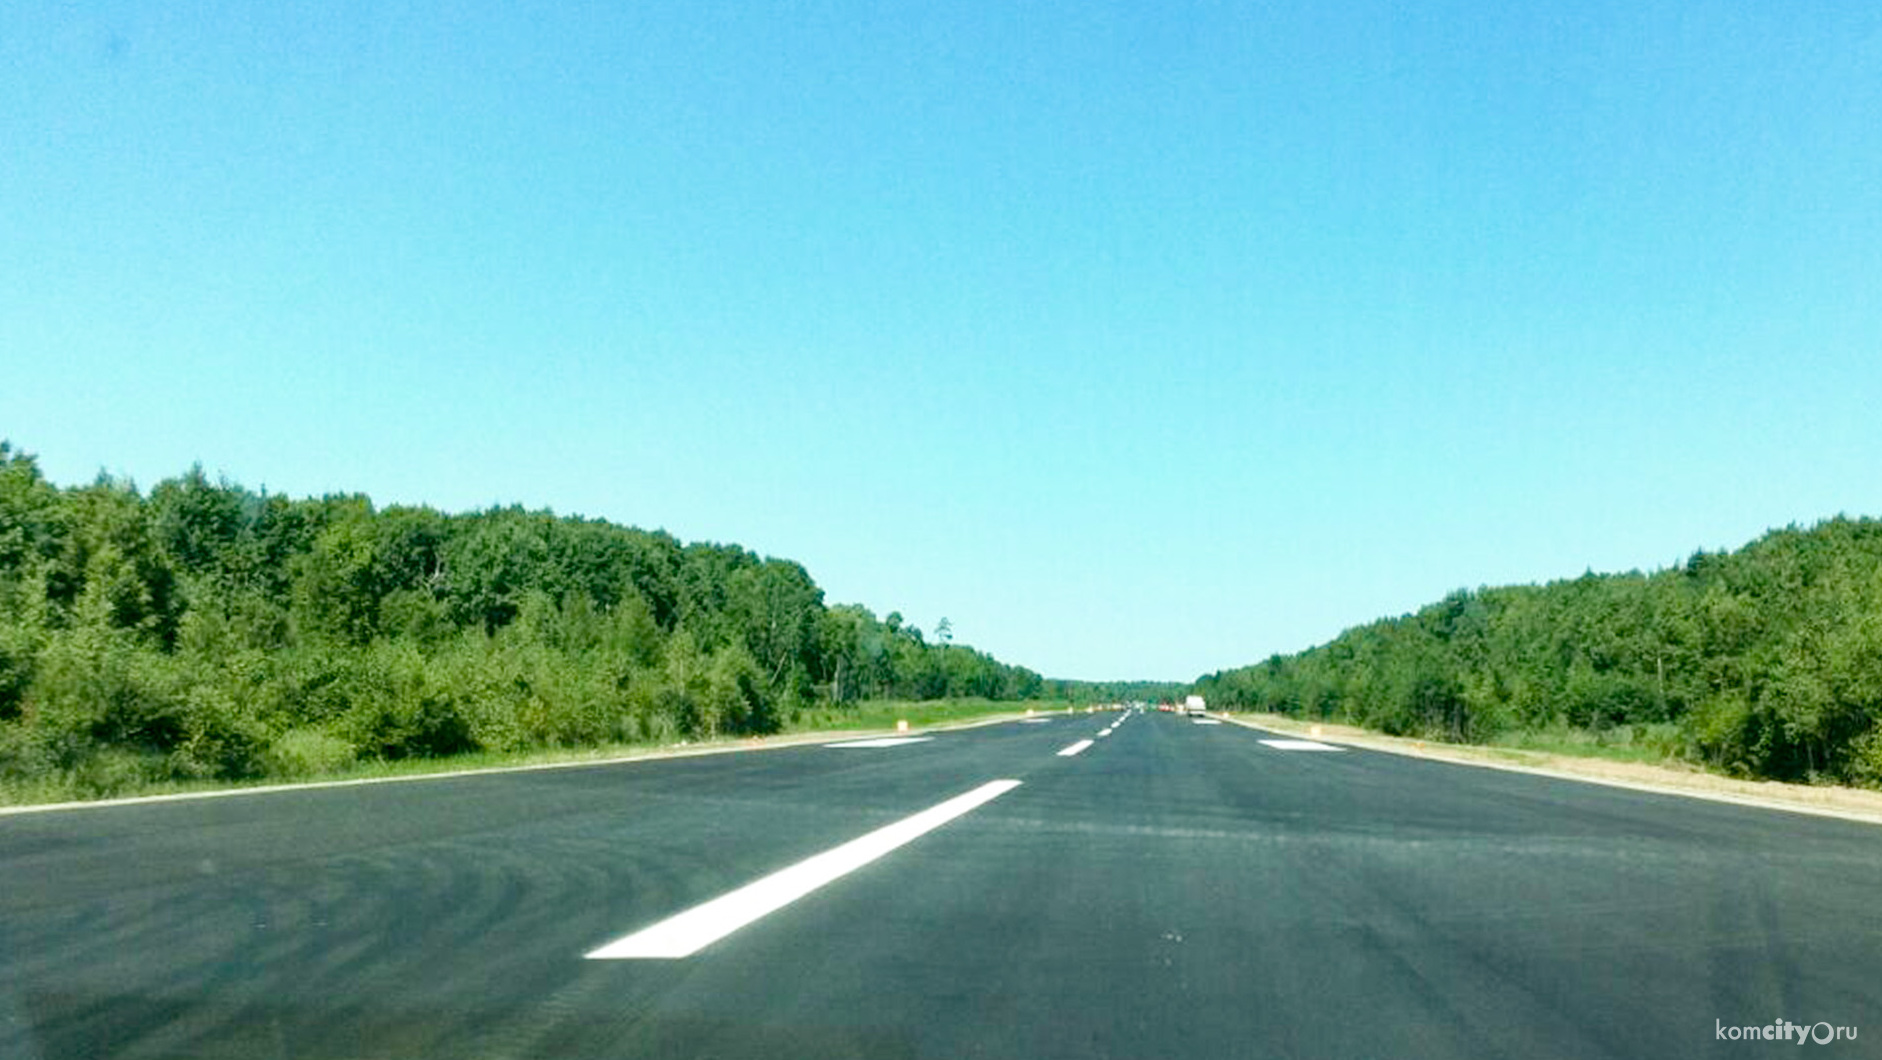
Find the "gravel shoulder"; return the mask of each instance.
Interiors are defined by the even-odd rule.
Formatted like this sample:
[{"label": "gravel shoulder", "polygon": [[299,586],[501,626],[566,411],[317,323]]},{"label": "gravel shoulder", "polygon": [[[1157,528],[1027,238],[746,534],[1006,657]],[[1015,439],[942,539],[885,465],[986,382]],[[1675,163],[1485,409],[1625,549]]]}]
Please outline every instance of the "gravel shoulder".
[{"label": "gravel shoulder", "polygon": [[1844,787],[1740,780],[1673,763],[1653,764],[1489,746],[1453,744],[1389,736],[1347,725],[1309,722],[1277,715],[1222,713],[1221,719],[1246,727],[1292,737],[1308,737],[1325,742],[1473,766],[1531,773],[1584,782],[1882,824],[1882,792]]}]

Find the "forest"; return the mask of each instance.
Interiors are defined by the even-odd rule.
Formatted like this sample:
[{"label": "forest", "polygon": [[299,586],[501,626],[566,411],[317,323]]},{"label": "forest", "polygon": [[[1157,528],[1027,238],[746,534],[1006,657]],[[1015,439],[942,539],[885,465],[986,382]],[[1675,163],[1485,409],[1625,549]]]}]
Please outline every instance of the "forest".
[{"label": "forest", "polygon": [[1744,777],[1882,786],[1882,521],[1837,517],[1810,527],[1775,530],[1733,553],[1696,552],[1683,564],[1653,573],[1592,574],[1553,583],[1457,591],[1414,613],[1351,628],[1324,646],[1200,678],[1196,687],[1214,706],[1349,722],[1396,734],[1469,742],[1497,741],[1519,733],[1555,730],[1656,746],[1666,754]]},{"label": "forest", "polygon": [[[0,789],[88,797],[180,781],[288,778],[330,773],[360,762],[763,734],[874,699],[1173,699],[1190,690],[1173,683],[1051,680],[955,642],[944,618],[930,636],[894,612],[880,618],[859,604],[830,605],[803,566],[732,545],[680,542],[667,533],[513,507],[458,514],[374,503],[358,493],[297,500],[208,478],[198,466],[147,491],[103,473],[89,485],[62,488],[45,480],[34,457],[0,440]],[[1772,532],[1735,552],[1698,552],[1674,568],[1455,592],[1417,612],[1352,628],[1325,645],[1202,677],[1193,685],[1213,706],[1348,722],[1398,734],[1477,743],[1548,731],[1645,746],[1738,776],[1882,786],[1882,522],[1842,517]]]},{"label": "forest", "polygon": [[880,618],[861,605],[830,605],[803,566],[732,545],[680,542],[666,533],[512,507],[452,515],[421,507],[378,507],[358,493],[297,500],[209,479],[198,466],[147,491],[103,473],[90,485],[61,488],[45,480],[35,457],[0,441],[0,788],[89,797],[178,781],[314,776],[364,761],[773,733],[804,712],[840,710],[863,699],[1030,698],[1045,690],[1041,676],[954,642],[944,618],[930,637],[895,613]]}]

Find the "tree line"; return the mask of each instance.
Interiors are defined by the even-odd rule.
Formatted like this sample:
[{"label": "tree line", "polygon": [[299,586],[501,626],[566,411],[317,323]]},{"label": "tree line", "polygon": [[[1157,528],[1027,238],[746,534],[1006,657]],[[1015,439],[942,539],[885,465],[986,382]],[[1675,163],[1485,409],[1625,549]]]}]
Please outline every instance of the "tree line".
[{"label": "tree line", "polygon": [[1196,688],[1215,705],[1350,722],[1391,733],[1480,742],[1516,731],[1564,728],[1596,733],[1660,733],[1666,751],[1745,777],[1882,784],[1882,520],[1840,518],[1773,531],[1733,553],[1697,552],[1681,565],[1654,573],[1592,574],[1555,583],[1458,591],[1414,613],[1357,627],[1316,648],[1200,678]]},{"label": "tree line", "polygon": [[1109,704],[1122,704],[1135,702],[1156,703],[1180,700],[1188,689],[1188,684],[1178,681],[1128,680],[1102,681],[1052,678],[1045,681],[1044,693],[1047,698],[1067,700],[1074,703]]},{"label": "tree line", "polygon": [[944,621],[934,642],[895,612],[880,619],[862,605],[831,605],[802,566],[732,545],[679,542],[667,533],[513,507],[450,515],[424,507],[377,507],[359,493],[296,500],[207,478],[199,465],[142,493],[133,483],[102,474],[90,485],[62,488],[46,481],[34,457],[0,441],[0,780],[87,795],[175,779],[286,776],[326,771],[352,761],[774,732],[799,712],[881,697],[1022,699],[1044,689],[1040,675],[954,643]]}]

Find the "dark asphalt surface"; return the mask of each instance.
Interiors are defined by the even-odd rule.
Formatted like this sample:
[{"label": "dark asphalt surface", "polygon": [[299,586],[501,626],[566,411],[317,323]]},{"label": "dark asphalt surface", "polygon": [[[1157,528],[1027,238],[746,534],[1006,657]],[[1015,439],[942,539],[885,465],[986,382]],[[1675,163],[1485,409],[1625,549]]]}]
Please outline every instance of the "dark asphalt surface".
[{"label": "dark asphalt surface", "polygon": [[[1796,1043],[1716,1041],[1715,1026],[1826,1022],[1859,1029],[1858,1041],[1804,1046],[1809,1055],[1882,1056],[1882,828],[1351,750],[1334,753],[1272,750],[1248,730],[1149,713],[1072,758],[1056,752],[1110,721],[1086,714],[940,734],[929,742],[875,749],[802,749],[0,817],[0,1058],[677,1057],[1631,1057],[1796,1055]],[[1022,786],[681,961],[589,961],[584,952],[982,784],[1006,777]]]}]

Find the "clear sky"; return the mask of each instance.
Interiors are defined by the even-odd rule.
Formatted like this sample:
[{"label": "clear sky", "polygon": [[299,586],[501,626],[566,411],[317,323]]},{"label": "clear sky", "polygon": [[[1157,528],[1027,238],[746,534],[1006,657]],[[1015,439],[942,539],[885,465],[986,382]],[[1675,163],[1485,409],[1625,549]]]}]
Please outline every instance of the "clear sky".
[{"label": "clear sky", "polygon": [[1696,548],[1737,547],[1772,526],[1882,510],[1882,4],[1851,2],[970,2],[241,3],[12,1],[0,6],[0,431],[64,485],[110,469],[147,487],[196,463],[245,485],[298,496],[344,490],[456,512],[515,501],[798,559],[836,601],[889,611],[1055,677],[1184,679],[1321,642],[1354,624],[1415,609],[1452,589],[1673,565]]}]

